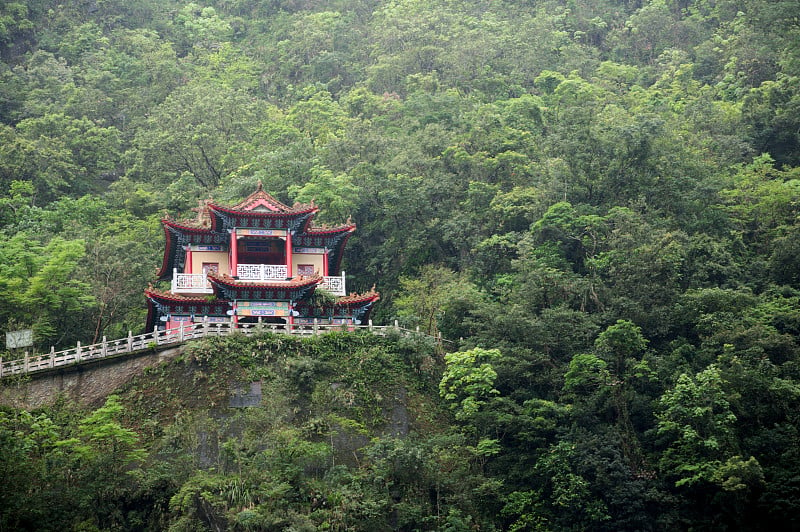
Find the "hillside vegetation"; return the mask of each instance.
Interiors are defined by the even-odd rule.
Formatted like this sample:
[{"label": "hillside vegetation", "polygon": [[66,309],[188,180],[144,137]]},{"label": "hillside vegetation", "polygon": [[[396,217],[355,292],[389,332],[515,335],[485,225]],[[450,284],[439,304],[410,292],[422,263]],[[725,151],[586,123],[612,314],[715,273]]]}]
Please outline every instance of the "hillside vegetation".
[{"label": "hillside vegetation", "polygon": [[[475,507],[464,482],[486,482],[475,471],[474,446],[466,434],[448,429],[448,413],[437,401],[437,374],[433,345],[421,338],[381,338],[368,334],[334,333],[307,339],[267,334],[249,338],[239,335],[193,343],[182,358],[145,372],[113,395],[98,409],[86,413],[63,401],[43,412],[0,412],[0,466],[6,486],[0,496],[0,529],[5,530],[388,530],[392,524],[436,524],[435,511],[458,511],[448,499],[455,496]],[[427,489],[439,490],[439,510],[431,505]]]},{"label": "hillside vegetation", "polygon": [[[161,261],[163,212],[187,216],[200,199],[236,203],[259,183],[283,202],[316,200],[323,223],[352,218],[359,226],[343,258],[350,291],[377,286],[382,298],[373,320],[394,320],[453,341],[455,354],[420,366],[418,396],[434,418],[404,438],[390,438],[364,413],[335,414],[362,425],[328,419],[313,438],[298,411],[297,422],[266,427],[250,442],[247,430],[213,428],[234,458],[192,462],[197,443],[160,440],[182,418],[178,407],[146,424],[131,394],[92,413],[74,413],[66,406],[38,416],[9,411],[3,419],[2,463],[60,467],[58,483],[45,471],[19,497],[72,487],[84,491],[86,509],[46,506],[48,517],[75,516],[76,527],[108,529],[162,528],[418,530],[743,530],[800,528],[800,364],[800,7],[790,0],[468,0],[301,0],[178,2],[157,0],[11,1],[0,4],[0,318],[3,330],[33,327],[39,351],[141,331],[146,316],[142,293]],[[105,424],[121,430],[117,471],[139,471],[142,475],[100,474],[68,462],[85,450],[89,460],[105,457],[91,431]],[[308,362],[306,388],[286,388],[291,399],[325,386],[330,371],[352,372],[351,359],[318,372],[311,354],[297,357],[297,364]],[[351,439],[355,452],[338,458],[329,436],[343,427],[353,436],[363,427],[377,441]],[[267,453],[298,448],[299,462]],[[391,348],[384,363],[410,363]],[[183,437],[206,438],[211,432],[188,428]],[[267,416],[267,406],[239,416]],[[183,477],[170,467],[186,459]],[[364,389],[382,390],[369,375]]]}]

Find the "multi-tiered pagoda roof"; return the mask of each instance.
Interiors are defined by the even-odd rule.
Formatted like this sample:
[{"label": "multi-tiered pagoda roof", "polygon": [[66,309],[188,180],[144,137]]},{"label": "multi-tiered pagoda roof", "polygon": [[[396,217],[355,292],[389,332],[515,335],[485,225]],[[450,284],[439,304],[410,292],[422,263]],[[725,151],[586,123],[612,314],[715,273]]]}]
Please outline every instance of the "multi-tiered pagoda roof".
[{"label": "multi-tiered pagoda roof", "polygon": [[[315,225],[314,217],[320,209],[312,202],[287,206],[266,192],[259,183],[256,191],[242,201],[232,206],[221,205],[209,199],[200,203],[193,218],[178,221],[166,216],[162,221],[165,233],[165,250],[157,280],[171,282],[170,290],[150,288],[144,292],[149,302],[148,328],[173,327],[182,322],[204,320],[251,320],[255,317],[287,323],[304,323],[311,319],[327,318],[338,323],[354,323],[365,319],[379,294],[373,289],[363,294],[348,293],[344,290],[345,278],[340,269],[345,245],[357,227],[350,220],[337,226]],[[321,288],[327,289],[336,296],[323,306],[311,302],[313,293]]]}]

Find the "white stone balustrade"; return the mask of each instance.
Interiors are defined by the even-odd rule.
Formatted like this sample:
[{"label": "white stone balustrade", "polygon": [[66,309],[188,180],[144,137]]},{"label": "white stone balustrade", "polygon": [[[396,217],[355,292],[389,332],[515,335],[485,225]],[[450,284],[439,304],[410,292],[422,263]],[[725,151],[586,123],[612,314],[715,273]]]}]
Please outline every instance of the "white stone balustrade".
[{"label": "white stone balustrade", "polygon": [[[116,340],[108,340],[104,337],[102,343],[84,346],[79,343],[76,347],[57,352],[52,347],[49,353],[37,355],[27,355],[17,360],[5,360],[0,356],[0,378],[11,375],[26,374],[46,371],[65,366],[74,366],[85,363],[95,363],[99,359],[118,357],[141,351],[152,351],[181,344],[187,341],[212,336],[224,336],[232,334],[242,334],[246,336],[262,333],[301,335],[315,335],[329,332],[356,331],[367,331],[374,334],[384,336],[393,332],[407,336],[428,336],[419,332],[419,327],[416,332],[401,328],[397,321],[388,326],[374,326],[370,319],[367,324],[324,324],[315,320],[313,324],[304,325],[282,324],[240,324],[229,322],[212,324],[206,321],[199,323],[189,323],[173,329],[156,331],[134,336],[130,331],[127,337]],[[437,340],[440,344],[446,342],[439,333]]]},{"label": "white stone balustrade", "polygon": [[252,264],[238,264],[236,274],[239,280],[246,281],[266,281],[285,280],[288,276],[288,270],[286,265]]},{"label": "white stone balustrade", "polygon": [[323,282],[320,287],[337,296],[343,296],[347,295],[345,285],[345,272],[343,271],[340,276],[326,276],[323,278]]},{"label": "white stone balustrade", "polygon": [[205,274],[190,274],[178,273],[176,268],[173,270],[172,289],[172,293],[201,293],[210,294],[214,292]]}]

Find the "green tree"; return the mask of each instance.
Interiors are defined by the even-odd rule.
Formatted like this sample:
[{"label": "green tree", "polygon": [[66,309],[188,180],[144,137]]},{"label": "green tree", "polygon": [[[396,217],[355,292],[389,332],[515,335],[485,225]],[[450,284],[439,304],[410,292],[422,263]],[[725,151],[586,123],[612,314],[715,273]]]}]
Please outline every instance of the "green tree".
[{"label": "green tree", "polygon": [[615,423],[619,431],[624,453],[630,464],[633,471],[637,471],[644,465],[641,446],[632,422],[630,410],[635,394],[634,381],[638,378],[650,378],[652,372],[643,358],[648,342],[642,335],[641,329],[630,321],[619,320],[599,335],[595,343],[595,352],[609,364],[611,395],[615,413]]},{"label": "green tree", "polygon": [[[49,511],[64,509],[57,501],[51,500],[49,491],[59,486],[61,472],[56,470],[57,442],[60,436],[60,431],[46,414],[34,415],[26,411],[9,412],[3,411],[0,415],[0,468],[8,487],[0,492],[0,528],[5,529],[32,529],[39,525],[50,524]],[[30,498],[34,494],[38,500],[52,502],[52,506],[43,504],[31,505]]]},{"label": "green tree", "polygon": [[125,409],[118,396],[112,394],[106,398],[105,404],[79,421],[75,437],[57,442],[58,446],[69,451],[73,460],[72,466],[79,470],[78,477],[77,502],[88,522],[100,528],[119,527],[126,521],[121,502],[132,487],[134,481],[132,475],[125,474],[146,458],[147,452],[140,444],[139,437],[136,432],[121,425],[119,420]]},{"label": "green tree", "polygon": [[0,315],[5,326],[10,328],[29,327],[33,328],[38,348],[52,344],[61,345],[63,341],[71,343],[84,337],[82,314],[95,303],[88,284],[75,278],[76,269],[85,252],[85,243],[80,240],[67,240],[55,238],[45,245],[24,233],[18,233],[5,242],[0,255],[0,290],[4,303]]},{"label": "green tree", "polygon": [[164,184],[176,182],[187,176],[204,189],[211,190],[233,172],[247,164],[255,154],[254,141],[257,128],[264,116],[265,106],[249,97],[246,92],[230,88],[218,83],[198,82],[188,84],[176,90],[160,105],[153,111],[142,128],[138,129],[134,140],[136,160],[129,174],[139,179]]},{"label": "green tree", "polygon": [[316,147],[322,147],[332,140],[342,135],[348,120],[345,112],[338,102],[334,100],[329,92],[322,90],[317,90],[310,86],[304,89],[300,99],[287,111],[287,119],[289,123],[309,137]]},{"label": "green tree", "polygon": [[769,249],[769,245],[773,238],[781,235],[796,224],[798,197],[800,193],[800,173],[795,169],[781,170],[775,167],[775,160],[768,154],[762,154],[746,165],[738,165],[730,187],[721,191],[726,207],[737,227],[751,243],[761,249]]},{"label": "green tree", "polygon": [[441,332],[453,334],[463,330],[464,322],[470,312],[478,303],[480,295],[472,284],[463,276],[451,271],[446,268],[428,265],[424,267],[416,277],[400,277],[400,290],[394,302],[399,316],[410,325],[418,325],[421,331],[435,337]]},{"label": "green tree", "polygon": [[[524,519],[528,521],[553,523],[556,527],[568,530],[578,530],[600,527],[602,522],[609,519],[608,510],[605,504],[591,492],[591,483],[576,471],[575,463],[576,459],[575,445],[568,441],[562,441],[551,446],[536,463],[536,472],[545,479],[542,491],[537,494],[538,498],[546,500],[545,504],[530,504],[534,501],[527,502],[525,510],[535,512]],[[543,506],[549,511],[537,510]]]},{"label": "green tree", "polygon": [[664,393],[660,400],[663,411],[658,414],[658,433],[668,437],[671,443],[661,458],[661,466],[678,487],[704,483],[716,484],[723,489],[731,491],[750,489],[758,486],[764,479],[760,466],[755,458],[744,459],[737,454],[737,443],[734,427],[736,417],[731,410],[725,386],[718,367],[713,364],[692,377],[682,373],[673,388]]},{"label": "green tree", "polygon": [[470,350],[445,354],[445,361],[446,367],[439,385],[440,396],[449,403],[451,409],[455,411],[456,419],[465,421],[475,416],[480,408],[494,395],[500,393],[493,387],[497,374],[491,364],[503,355],[496,349],[484,349],[476,347]]},{"label": "green tree", "polygon": [[325,207],[319,218],[322,222],[342,223],[355,211],[359,194],[359,190],[349,175],[343,173],[338,175],[322,167],[316,166],[311,168],[311,178],[304,186],[292,185],[288,188],[289,194],[293,196],[296,201],[309,203],[313,201]]},{"label": "green tree", "polygon": [[86,118],[77,119],[61,114],[48,114],[42,117],[21,120],[14,128],[2,126],[0,136],[4,141],[0,150],[0,186],[7,187],[13,179],[32,182],[36,190],[36,197],[38,202],[51,201],[64,194],[79,195],[96,190],[99,181],[105,176],[114,172],[118,161],[120,144],[119,132],[113,127],[106,128],[98,126]]},{"label": "green tree", "polygon": [[178,31],[181,45],[187,49],[196,48],[200,50],[210,49],[214,46],[230,40],[232,36],[232,29],[230,23],[217,13],[216,9],[211,6],[202,6],[194,2],[189,2],[181,7],[174,17],[174,26]]}]

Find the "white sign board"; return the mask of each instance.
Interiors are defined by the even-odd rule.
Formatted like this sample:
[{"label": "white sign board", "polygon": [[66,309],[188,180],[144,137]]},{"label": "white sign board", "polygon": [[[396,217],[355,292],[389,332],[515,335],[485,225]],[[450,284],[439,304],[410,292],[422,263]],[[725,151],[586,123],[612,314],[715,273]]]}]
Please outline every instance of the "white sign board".
[{"label": "white sign board", "polygon": [[9,349],[28,347],[33,345],[33,332],[30,328],[25,330],[11,331],[6,333],[6,348]]}]

